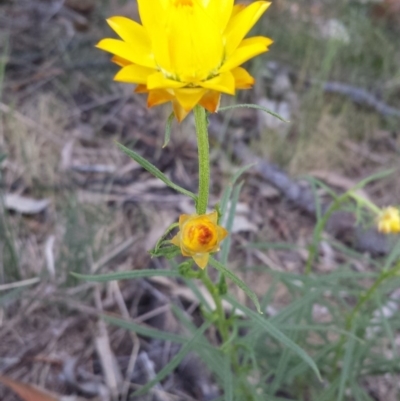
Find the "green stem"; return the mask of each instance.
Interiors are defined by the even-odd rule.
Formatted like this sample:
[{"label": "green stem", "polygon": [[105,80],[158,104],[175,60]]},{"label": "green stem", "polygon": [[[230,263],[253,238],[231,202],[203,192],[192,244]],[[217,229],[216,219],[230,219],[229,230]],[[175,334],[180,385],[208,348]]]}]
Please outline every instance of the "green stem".
[{"label": "green stem", "polygon": [[210,168],[209,147],[207,123],[207,119],[205,109],[202,107],[197,105],[194,109],[195,122],[198,148],[199,168],[199,183],[198,198],[196,206],[196,212],[200,215],[206,213],[208,203],[210,180]]},{"label": "green stem", "polygon": [[224,310],[222,305],[222,301],[218,289],[214,284],[209,277],[207,269],[203,269],[202,273],[200,278],[212,297],[216,306],[217,319],[218,319],[217,323],[218,329],[221,335],[223,344],[227,342],[229,338],[229,334]]}]

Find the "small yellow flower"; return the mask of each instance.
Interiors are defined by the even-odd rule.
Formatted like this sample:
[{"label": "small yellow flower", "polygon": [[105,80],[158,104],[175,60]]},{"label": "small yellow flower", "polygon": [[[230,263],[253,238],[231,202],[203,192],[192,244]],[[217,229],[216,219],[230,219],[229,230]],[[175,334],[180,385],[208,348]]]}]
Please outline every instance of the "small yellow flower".
[{"label": "small yellow flower", "polygon": [[272,40],[263,36],[245,37],[271,3],[264,1],[256,1],[248,5],[234,5],[234,0],[137,0],[142,25],[125,17],[116,16],[106,20],[112,29],[120,36],[121,40],[107,38],[100,41],[96,46],[114,55],[112,61],[122,67],[115,77],[116,81],[138,84],[135,92],[148,94],[148,107],[171,101],[177,120],[182,121],[194,106],[199,104],[211,112],[217,111],[219,104],[221,92],[234,95],[236,89],[249,89],[254,83],[254,78],[240,65],[252,58],[267,51]]},{"label": "small yellow flower", "polygon": [[400,233],[400,213],[398,208],[390,206],[383,209],[378,217],[377,224],[378,231],[385,234],[396,233]]},{"label": "small yellow flower", "polygon": [[179,233],[170,241],[175,245],[180,247],[183,256],[192,257],[197,265],[203,269],[206,267],[209,259],[209,254],[219,250],[221,241],[228,235],[228,231],[217,224],[218,215],[216,211],[209,214],[199,215],[195,214],[191,215],[181,215],[179,219]]}]

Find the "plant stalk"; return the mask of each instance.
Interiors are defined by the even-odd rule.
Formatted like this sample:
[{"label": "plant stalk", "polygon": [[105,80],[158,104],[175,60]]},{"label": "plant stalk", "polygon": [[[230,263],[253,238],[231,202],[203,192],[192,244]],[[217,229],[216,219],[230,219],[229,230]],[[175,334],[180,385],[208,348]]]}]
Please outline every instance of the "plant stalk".
[{"label": "plant stalk", "polygon": [[194,109],[195,123],[198,148],[199,168],[199,176],[198,199],[196,205],[196,210],[197,214],[201,215],[206,213],[208,204],[210,180],[210,167],[209,146],[206,110],[197,104]]}]

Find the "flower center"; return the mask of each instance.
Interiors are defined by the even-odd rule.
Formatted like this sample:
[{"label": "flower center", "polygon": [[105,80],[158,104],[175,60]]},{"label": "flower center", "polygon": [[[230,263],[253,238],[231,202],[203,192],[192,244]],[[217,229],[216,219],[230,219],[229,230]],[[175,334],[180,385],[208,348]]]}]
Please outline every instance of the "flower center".
[{"label": "flower center", "polygon": [[183,230],[183,242],[186,248],[193,252],[201,253],[210,251],[215,245],[217,241],[217,236],[214,227],[207,224],[203,224],[199,222],[194,222],[191,224],[189,223]]}]

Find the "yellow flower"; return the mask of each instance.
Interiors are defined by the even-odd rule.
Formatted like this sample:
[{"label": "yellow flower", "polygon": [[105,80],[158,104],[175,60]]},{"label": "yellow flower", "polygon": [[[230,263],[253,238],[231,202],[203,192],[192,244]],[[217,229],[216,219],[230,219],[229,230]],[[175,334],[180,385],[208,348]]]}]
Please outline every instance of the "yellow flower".
[{"label": "yellow flower", "polygon": [[216,211],[209,214],[199,215],[195,214],[191,215],[181,215],[179,219],[179,233],[170,241],[175,245],[180,247],[183,256],[192,257],[197,265],[203,269],[206,267],[209,259],[209,254],[219,250],[221,241],[228,235],[228,231],[217,224],[218,215]]},{"label": "yellow flower", "polygon": [[236,89],[249,89],[254,83],[254,78],[239,65],[267,50],[273,40],[260,36],[244,38],[271,3],[264,1],[256,1],[249,5],[233,5],[234,0],[138,0],[139,11],[142,25],[124,17],[116,16],[107,20],[112,29],[120,36],[121,40],[107,38],[100,41],[96,47],[114,54],[112,61],[122,67],[115,77],[116,81],[139,84],[135,91],[139,93],[148,93],[148,107],[171,101],[177,120],[182,121],[194,106],[199,104],[211,112],[217,111],[221,92],[234,95]]},{"label": "yellow flower", "polygon": [[383,209],[378,217],[377,225],[378,231],[385,234],[396,233],[400,233],[400,214],[399,209],[395,207],[390,206]]}]

